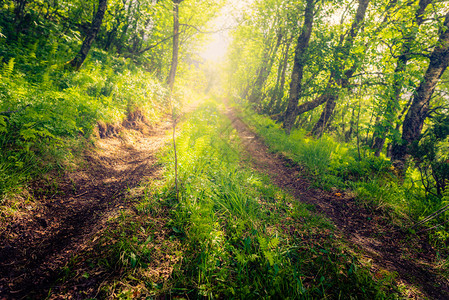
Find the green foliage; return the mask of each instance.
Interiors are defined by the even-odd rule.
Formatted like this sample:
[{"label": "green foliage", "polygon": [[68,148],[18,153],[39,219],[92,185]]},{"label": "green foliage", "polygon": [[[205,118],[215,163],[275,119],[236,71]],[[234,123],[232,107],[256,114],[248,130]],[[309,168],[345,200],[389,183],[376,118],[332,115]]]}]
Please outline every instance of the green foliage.
[{"label": "green foliage", "polygon": [[[359,159],[359,152],[356,146],[336,142],[330,137],[325,135],[320,139],[315,140],[307,136],[303,130],[294,129],[290,135],[286,135],[282,128],[271,119],[254,113],[250,110],[245,110],[242,116],[265,141],[272,151],[281,153],[309,170],[315,184],[326,189],[348,189],[354,192],[360,203],[380,209],[394,222],[399,225],[409,224],[411,220],[419,220],[447,205],[447,184],[448,180],[447,159],[447,138],[448,134],[447,117],[443,115],[432,119],[432,124],[425,132],[419,142],[414,144],[413,152],[416,168],[410,167],[404,178],[397,178],[398,172],[386,158],[364,153]],[[445,214],[425,225],[430,227],[437,226],[432,234],[436,243],[445,243],[449,237],[444,220],[448,216]]]},{"label": "green foliage", "polygon": [[269,183],[269,179],[242,167],[236,142],[238,138],[228,121],[223,120],[215,104],[208,102],[194,112],[192,117],[185,123],[177,140],[181,195],[179,202],[173,201],[173,149],[161,159],[168,167],[166,175],[170,181],[166,199],[172,206],[172,220],[168,225],[185,246],[181,269],[176,268],[171,283],[171,294],[188,294],[189,298],[207,297],[212,298],[239,298],[252,299],[278,298],[301,299],[345,296],[360,298],[392,298],[396,297],[388,290],[389,281],[377,282],[372,279],[368,270],[361,266],[357,259],[332,240],[333,228],[327,221],[310,213],[306,206],[294,201],[286,194]]},{"label": "green foliage", "polygon": [[412,145],[411,154],[416,162],[416,165],[421,173],[422,182],[427,192],[435,194],[441,198],[449,181],[449,157],[448,153],[449,147],[449,117],[445,115],[439,115],[432,118],[432,125],[427,128],[421,138]]},{"label": "green foliage", "polygon": [[366,203],[374,203],[377,207],[381,207],[388,211],[392,208],[399,216],[403,217],[405,213],[409,213],[413,204],[406,201],[405,188],[401,188],[399,184],[389,161],[383,158],[370,155],[359,158],[357,149],[347,144],[341,144],[335,141],[329,136],[324,135],[321,139],[314,139],[306,135],[304,131],[295,129],[288,135],[272,120],[266,117],[255,114],[248,110],[244,112],[243,117],[265,141],[272,151],[281,153],[309,170],[315,184],[326,189],[336,188],[341,189],[351,189],[355,191],[359,199]]},{"label": "green foliage", "polygon": [[[3,66],[0,88],[0,127],[3,142],[0,144],[3,168],[8,175],[1,179],[0,195],[32,177],[30,173],[37,174],[43,172],[51,165],[61,166],[61,162],[51,158],[48,152],[65,151],[67,157],[71,157],[68,139],[85,139],[90,137],[98,121],[114,124],[119,124],[131,113],[138,109],[150,122],[155,122],[164,108],[166,90],[158,81],[128,60],[113,58],[105,52],[93,51],[92,57],[81,71],[76,73],[69,72],[50,66],[44,68],[41,78],[23,77],[20,68],[14,68],[14,58]],[[16,180],[6,179],[12,177]]]},{"label": "green foliage", "polygon": [[7,78],[12,74],[14,67],[15,62],[15,58],[10,58],[8,62],[9,63],[5,63],[2,70],[2,75],[6,78]]}]

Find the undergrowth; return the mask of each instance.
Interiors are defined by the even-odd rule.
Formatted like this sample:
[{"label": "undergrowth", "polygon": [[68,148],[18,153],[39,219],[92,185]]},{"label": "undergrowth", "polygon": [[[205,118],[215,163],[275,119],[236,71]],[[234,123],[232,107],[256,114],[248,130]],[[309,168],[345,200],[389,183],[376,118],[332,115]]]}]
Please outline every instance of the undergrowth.
[{"label": "undergrowth", "polygon": [[[113,128],[113,132],[99,132],[102,137],[117,133],[123,121],[137,115],[152,124],[161,118],[165,105],[167,89],[152,75],[135,65],[129,59],[117,58],[98,50],[92,50],[88,60],[79,72],[64,70],[62,61],[43,61],[32,65],[32,69],[25,63],[37,54],[31,52],[21,58],[21,64],[15,64],[13,57],[2,65],[0,75],[0,171],[3,175],[0,180],[0,202],[10,194],[18,193],[30,180],[48,172],[52,168],[67,169],[75,150],[73,146],[89,139],[95,131],[97,124],[105,124],[108,129]],[[36,74],[31,73],[35,69],[40,69]]]},{"label": "undergrowth", "polygon": [[[337,142],[330,136],[325,134],[319,139],[311,138],[303,129],[293,129],[290,135],[286,134],[279,124],[267,117],[256,114],[251,109],[242,109],[241,116],[266,143],[271,151],[281,153],[295,162],[305,167],[309,171],[311,180],[315,185],[327,190],[334,189],[348,190],[354,193],[360,204],[381,210],[397,225],[405,227],[424,218],[447,204],[447,196],[437,197],[427,192],[423,185],[419,172],[410,165],[405,176],[399,176],[397,171],[386,157],[377,157],[366,149],[361,149],[354,145]],[[432,232],[434,243],[443,249],[449,240],[446,227],[441,226]],[[440,218],[428,223],[429,228],[449,216],[447,213]]]},{"label": "undergrowth", "polygon": [[[177,141],[178,148],[180,195],[179,201],[175,198],[173,171],[173,150],[168,149],[160,160],[166,167],[165,173],[167,181],[162,187],[147,189],[136,209],[139,220],[144,219],[154,222],[155,217],[165,219],[157,229],[150,229],[131,218],[124,218],[103,241],[114,241],[110,256],[105,256],[102,265],[122,268],[122,275],[102,288],[105,297],[114,297],[124,299],[163,296],[193,299],[205,298],[244,299],[309,299],[313,298],[368,299],[397,299],[393,282],[394,274],[384,273],[373,278],[369,271],[369,266],[362,262],[342,244],[335,239],[333,226],[326,220],[312,212],[310,206],[300,203],[278,188],[271,184],[269,179],[247,168],[240,159],[238,138],[229,121],[222,117],[215,103],[208,101],[194,112],[192,116],[184,123]],[[161,257],[154,249],[165,243],[173,243],[177,246],[166,250],[171,262],[169,276],[150,277],[150,273]]]}]

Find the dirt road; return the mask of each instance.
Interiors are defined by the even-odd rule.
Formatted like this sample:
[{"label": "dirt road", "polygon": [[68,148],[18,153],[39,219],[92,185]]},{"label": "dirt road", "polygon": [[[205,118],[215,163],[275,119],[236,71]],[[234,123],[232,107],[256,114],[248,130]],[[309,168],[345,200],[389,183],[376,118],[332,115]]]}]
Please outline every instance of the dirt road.
[{"label": "dirt road", "polygon": [[130,130],[117,136],[97,140],[95,149],[85,151],[85,165],[75,172],[63,174],[62,178],[54,178],[51,183],[57,186],[34,186],[36,202],[31,211],[5,224],[1,224],[0,237],[0,299],[44,298],[61,269],[73,257],[87,246],[94,236],[100,234],[106,225],[106,221],[132,205],[132,201],[127,196],[127,191],[138,185],[141,181],[158,175],[155,154],[167,140],[165,130],[169,128],[169,124],[163,124],[154,130],[144,124],[140,124],[140,130]]},{"label": "dirt road", "polygon": [[342,192],[328,192],[311,187],[310,183],[306,178],[305,171],[284,157],[271,153],[268,148],[239,117],[234,109],[227,108],[226,114],[237,131],[243,144],[247,157],[258,172],[269,174],[275,184],[281,188],[289,191],[300,201],[314,205],[319,213],[326,215],[335,225],[343,238],[347,240],[349,245],[359,252],[363,253],[365,260],[372,262],[374,274],[382,274],[382,269],[398,273],[397,283],[406,285],[410,290],[409,298],[449,299],[449,282],[443,278],[438,277],[435,272],[435,260],[436,254],[424,236],[406,234],[393,225],[386,217],[358,205],[353,197]]}]

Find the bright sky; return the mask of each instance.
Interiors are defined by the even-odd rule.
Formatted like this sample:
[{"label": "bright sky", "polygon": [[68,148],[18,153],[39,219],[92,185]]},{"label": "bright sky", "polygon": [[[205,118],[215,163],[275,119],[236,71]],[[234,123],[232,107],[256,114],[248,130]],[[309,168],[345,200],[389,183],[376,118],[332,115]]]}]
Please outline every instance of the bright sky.
[{"label": "bright sky", "polygon": [[202,51],[198,54],[206,60],[218,61],[224,58],[230,41],[229,33],[229,29],[237,24],[237,19],[243,10],[251,4],[255,0],[228,0],[224,7],[220,11],[216,19],[211,22],[211,31],[221,30],[218,32],[210,35],[210,42],[205,44]]}]

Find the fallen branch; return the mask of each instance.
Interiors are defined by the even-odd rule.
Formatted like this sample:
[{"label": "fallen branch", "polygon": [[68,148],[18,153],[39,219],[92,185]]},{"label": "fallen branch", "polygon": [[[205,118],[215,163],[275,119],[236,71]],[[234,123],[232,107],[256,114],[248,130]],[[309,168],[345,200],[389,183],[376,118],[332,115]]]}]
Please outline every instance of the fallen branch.
[{"label": "fallen branch", "polygon": [[449,204],[440,209],[428,216],[426,218],[410,227],[411,229],[415,228],[420,225],[421,225],[433,219],[434,219],[443,213],[447,211],[449,211]]},{"label": "fallen branch", "polygon": [[419,233],[421,233],[429,231],[441,226],[449,222],[449,218],[448,220],[445,220],[445,221],[430,228],[426,229],[424,229],[418,232]]}]

